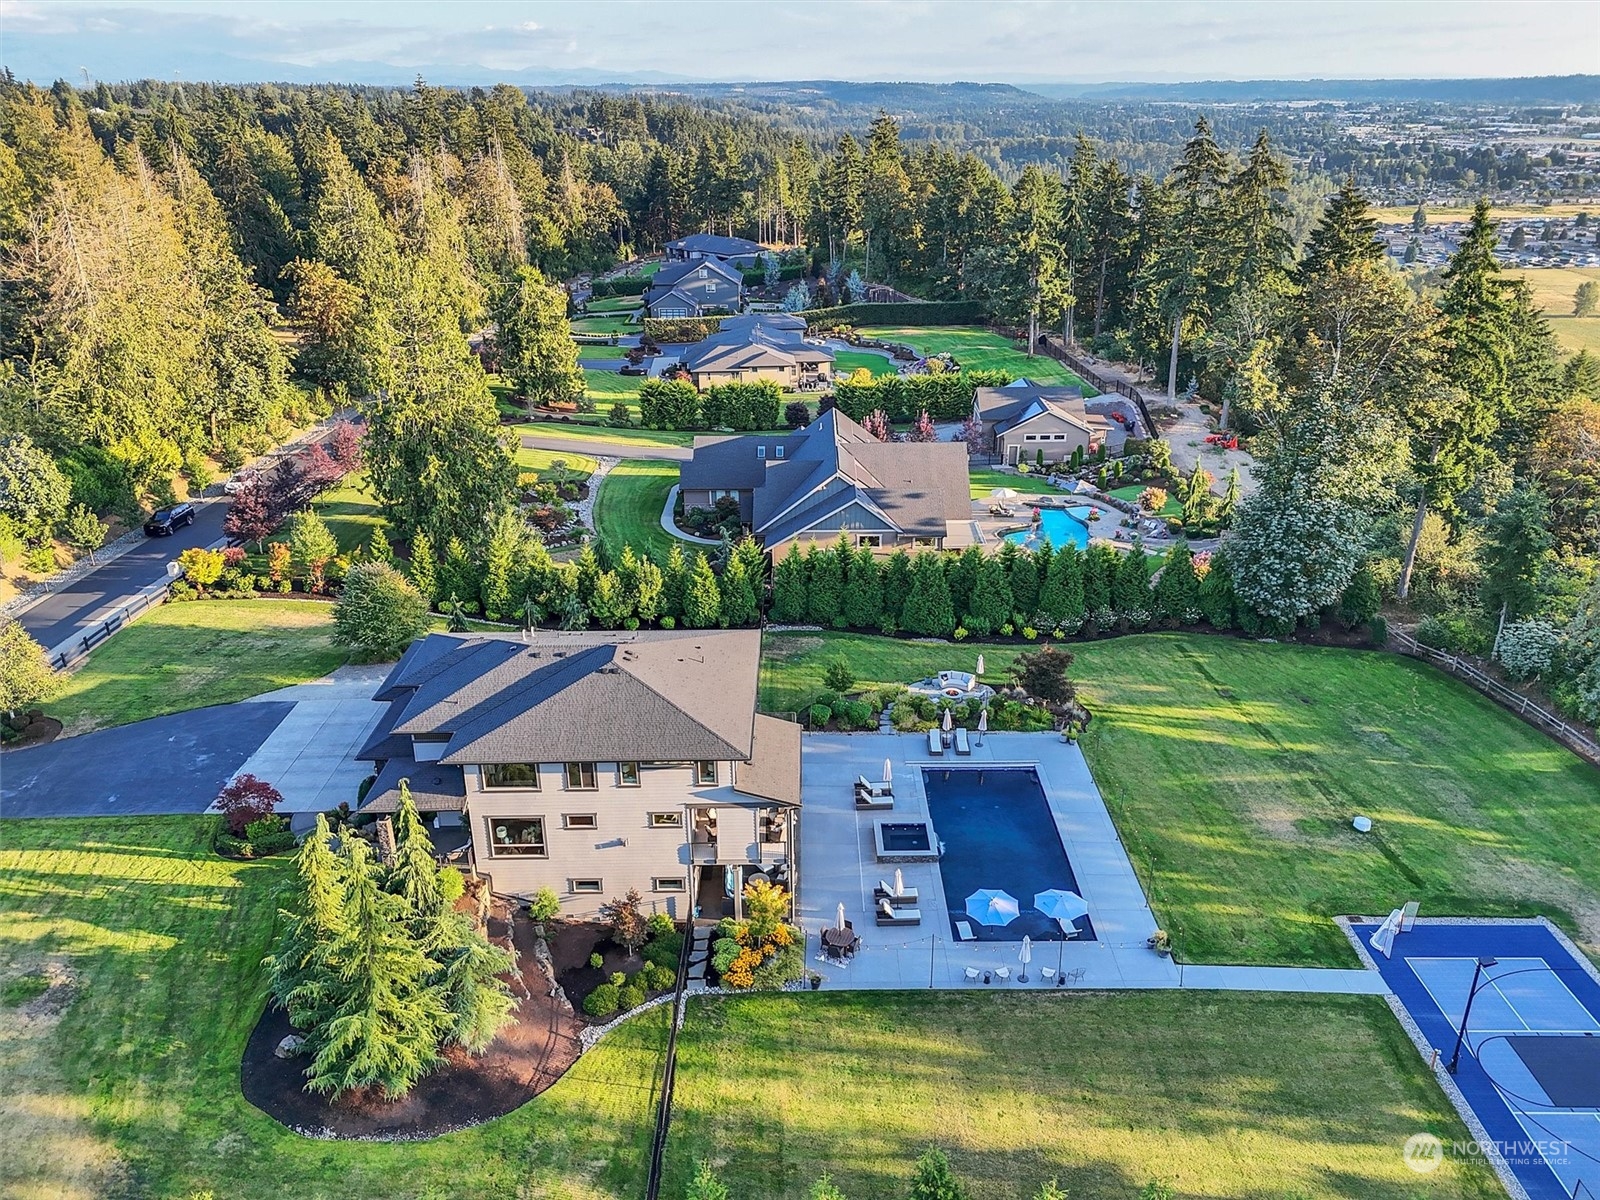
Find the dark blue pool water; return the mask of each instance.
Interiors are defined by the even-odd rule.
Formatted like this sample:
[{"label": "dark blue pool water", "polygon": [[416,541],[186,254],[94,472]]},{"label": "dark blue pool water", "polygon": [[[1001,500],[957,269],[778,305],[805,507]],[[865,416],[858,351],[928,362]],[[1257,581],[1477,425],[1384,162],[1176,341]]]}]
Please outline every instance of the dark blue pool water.
[{"label": "dark blue pool water", "polygon": [[[979,940],[1020,941],[1025,934],[1035,940],[1062,940],[1059,924],[1031,907],[1034,895],[1052,888],[1081,893],[1036,773],[1032,769],[925,768],[924,776],[931,821],[945,847],[939,865],[954,935],[954,921],[967,920]],[[1017,899],[1020,915],[1007,926],[985,926],[965,915],[965,898],[983,888],[1003,890]],[[1088,916],[1076,920],[1080,940],[1094,940],[1095,934]]]}]

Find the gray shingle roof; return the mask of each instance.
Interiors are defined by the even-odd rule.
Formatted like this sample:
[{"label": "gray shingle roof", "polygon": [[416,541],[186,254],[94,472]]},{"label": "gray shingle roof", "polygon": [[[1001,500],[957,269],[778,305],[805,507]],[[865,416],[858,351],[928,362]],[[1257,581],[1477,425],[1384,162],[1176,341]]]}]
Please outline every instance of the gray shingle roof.
[{"label": "gray shingle roof", "polygon": [[765,249],[760,244],[747,239],[703,233],[689,235],[668,244],[668,248],[692,252],[730,256],[743,256],[762,253]]},{"label": "gray shingle roof", "polygon": [[746,759],[750,755],[760,643],[759,630],[624,634],[540,634],[531,646],[512,636],[429,635],[454,644],[445,652],[398,663],[383,689],[414,689],[393,731],[397,734],[450,735],[442,761],[448,765],[479,762]]},{"label": "gray shingle roof", "polygon": [[796,805],[801,803],[800,782],[801,730],[799,724],[757,714],[754,725],[754,744],[750,760],[737,766],[735,791],[785,804]]},{"label": "gray shingle roof", "polygon": [[[359,761],[383,762],[392,758],[410,756],[412,749],[410,737],[392,732],[410,701],[410,693],[407,689],[396,688],[397,695],[391,699],[387,710],[365,743],[354,757]],[[420,641],[412,645],[423,645]]]},{"label": "gray shingle roof", "polygon": [[1004,432],[1022,421],[1046,411],[1052,411],[1063,418],[1088,427],[1081,389],[1075,387],[1030,385],[1021,387],[1014,384],[1003,388],[977,388],[975,395],[975,405],[980,419],[995,426],[996,432]]},{"label": "gray shingle roof", "polygon": [[389,760],[380,772],[360,810],[364,812],[389,813],[397,811],[400,797],[399,786],[401,780],[405,778],[418,811],[464,811],[466,799],[464,773],[461,767],[434,763],[416,763],[408,756]]}]

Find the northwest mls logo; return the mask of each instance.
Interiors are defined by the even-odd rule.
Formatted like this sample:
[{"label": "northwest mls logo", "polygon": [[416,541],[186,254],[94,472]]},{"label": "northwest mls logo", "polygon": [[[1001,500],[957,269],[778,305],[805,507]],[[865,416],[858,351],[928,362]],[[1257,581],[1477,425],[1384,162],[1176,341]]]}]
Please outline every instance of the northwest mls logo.
[{"label": "northwest mls logo", "polygon": [[1408,1138],[1403,1147],[1403,1157],[1406,1164],[1411,1170],[1420,1174],[1426,1174],[1437,1170],[1444,1160],[1444,1145],[1438,1137],[1428,1133],[1418,1133]]}]

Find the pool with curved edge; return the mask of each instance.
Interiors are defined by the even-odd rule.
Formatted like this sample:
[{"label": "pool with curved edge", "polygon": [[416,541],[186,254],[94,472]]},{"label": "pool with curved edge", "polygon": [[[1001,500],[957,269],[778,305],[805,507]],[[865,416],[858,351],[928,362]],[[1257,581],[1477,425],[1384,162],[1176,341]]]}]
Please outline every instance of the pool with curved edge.
[{"label": "pool with curved edge", "polygon": [[1040,508],[1040,527],[1022,529],[1004,535],[1005,540],[1024,548],[1034,548],[1041,538],[1056,549],[1070,543],[1082,550],[1087,548],[1090,535],[1088,516],[1096,511],[1091,505],[1066,509]]}]

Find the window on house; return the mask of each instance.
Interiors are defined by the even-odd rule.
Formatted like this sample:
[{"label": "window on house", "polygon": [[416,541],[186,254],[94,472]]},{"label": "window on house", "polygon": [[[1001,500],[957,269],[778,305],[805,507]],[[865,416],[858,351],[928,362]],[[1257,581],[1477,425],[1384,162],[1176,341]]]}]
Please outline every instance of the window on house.
[{"label": "window on house", "polygon": [[483,785],[486,789],[507,789],[538,790],[540,786],[538,764],[534,763],[500,763],[481,766]]},{"label": "window on house", "polygon": [[618,786],[625,787],[640,787],[640,771],[638,762],[618,762]]},{"label": "window on house", "polygon": [[649,814],[649,822],[652,828],[682,828],[684,821],[682,811],[674,812],[654,812]]},{"label": "window on house", "polygon": [[603,880],[599,878],[571,878],[569,882],[569,892],[576,894],[600,894],[604,892]]},{"label": "window on house", "polygon": [[871,534],[860,534],[856,535],[856,543],[857,547],[879,548],[882,544],[882,538],[880,534],[873,533]]},{"label": "window on house", "polygon": [[706,786],[717,784],[717,763],[712,760],[702,760],[695,763],[695,780],[697,785]]},{"label": "window on house", "polygon": [[757,445],[756,452],[757,458],[763,460],[766,458],[766,447],[762,445]]},{"label": "window on house", "polygon": [[656,892],[686,892],[686,881],[684,877],[655,877],[652,881],[652,890]]},{"label": "window on house", "polygon": [[775,458],[780,459],[784,459],[784,447],[778,444],[775,448]]},{"label": "window on house", "polygon": [[596,768],[594,762],[567,762],[565,766],[565,781],[568,790],[597,790]]},{"label": "window on house", "polygon": [[563,815],[563,827],[570,830],[593,830],[598,828],[597,814],[592,813],[572,813]]},{"label": "window on house", "polygon": [[1032,442],[1038,440],[1038,436],[1034,434],[1024,435],[1024,441]]},{"label": "window on house", "polygon": [[487,818],[486,822],[488,830],[491,856],[496,857],[526,856],[531,857],[548,857],[545,835],[544,817],[526,818]]},{"label": "window on house", "polygon": [[913,537],[912,541],[913,547],[921,547],[936,548],[938,544],[938,539],[934,537]]}]

